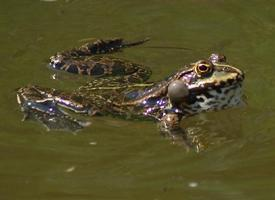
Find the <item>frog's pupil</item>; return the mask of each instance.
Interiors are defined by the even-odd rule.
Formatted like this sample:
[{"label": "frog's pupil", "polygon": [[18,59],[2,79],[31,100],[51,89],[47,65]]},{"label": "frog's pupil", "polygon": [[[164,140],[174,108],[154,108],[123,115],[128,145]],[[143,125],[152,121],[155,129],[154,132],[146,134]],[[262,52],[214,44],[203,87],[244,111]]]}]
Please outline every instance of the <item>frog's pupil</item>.
[{"label": "frog's pupil", "polygon": [[208,68],[206,67],[208,66],[202,65],[199,66],[200,71],[207,71]]}]

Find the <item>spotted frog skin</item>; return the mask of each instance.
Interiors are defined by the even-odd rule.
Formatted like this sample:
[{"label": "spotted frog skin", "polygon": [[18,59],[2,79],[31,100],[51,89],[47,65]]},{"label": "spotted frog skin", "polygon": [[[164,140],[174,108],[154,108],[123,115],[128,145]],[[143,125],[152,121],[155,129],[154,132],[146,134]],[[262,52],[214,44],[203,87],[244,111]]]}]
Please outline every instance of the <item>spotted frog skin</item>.
[{"label": "spotted frog skin", "polygon": [[18,89],[17,94],[17,100],[22,110],[25,114],[25,119],[32,119],[40,122],[45,125],[48,129],[63,129],[75,131],[84,127],[90,124],[88,121],[77,119],[70,112],[88,115],[110,115],[121,116],[127,118],[153,119],[158,122],[158,126],[161,132],[172,138],[173,141],[184,141],[186,143],[184,130],[180,125],[181,119],[206,111],[215,111],[224,109],[238,105],[242,102],[242,83],[244,79],[244,73],[239,69],[227,64],[225,56],[217,54],[213,54],[207,59],[188,64],[169,77],[164,80],[154,83],[147,81],[151,74],[151,70],[141,65],[125,60],[112,57],[106,55],[122,50],[124,48],[142,44],[149,39],[133,42],[127,42],[122,39],[113,39],[109,40],[99,40],[68,51],[59,52],[50,58],[50,66],[55,69],[77,74],[88,75],[95,77],[92,81],[71,92],[56,89],[30,85]]}]

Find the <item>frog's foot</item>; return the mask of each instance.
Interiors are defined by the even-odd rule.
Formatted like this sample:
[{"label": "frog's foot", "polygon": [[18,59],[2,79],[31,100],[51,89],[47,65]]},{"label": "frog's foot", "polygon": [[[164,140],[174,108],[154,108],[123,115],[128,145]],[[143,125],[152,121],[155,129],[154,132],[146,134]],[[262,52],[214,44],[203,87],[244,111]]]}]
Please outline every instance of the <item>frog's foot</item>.
[{"label": "frog's foot", "polygon": [[150,40],[149,38],[141,39],[143,40],[129,41],[125,41],[124,39],[120,38],[115,38],[113,39],[109,39],[105,40],[99,39],[91,43],[87,43],[83,45],[79,48],[74,49],[70,51],[73,56],[81,56],[94,55],[101,54],[112,53],[120,50],[123,48],[125,48],[140,45]]},{"label": "frog's foot", "polygon": [[82,121],[72,117],[65,112],[58,108],[55,102],[51,100],[45,100],[44,102],[26,101],[21,105],[21,109],[24,113],[24,117],[23,120],[33,120],[41,122],[42,124],[46,126],[47,130],[67,130],[72,131],[74,132],[87,126],[90,125],[90,122]]},{"label": "frog's foot", "polygon": [[173,144],[176,144],[184,146],[188,152],[192,147],[192,143],[188,140],[185,130],[180,127],[180,121],[182,117],[181,114],[174,112],[171,113],[168,113],[163,116],[160,120],[159,124],[158,125],[159,128],[161,133],[165,136],[170,138],[171,139]]},{"label": "frog's foot", "polygon": [[49,130],[68,130],[74,132],[87,126],[90,125],[90,122],[77,119],[71,116],[66,112],[61,109],[54,97],[45,97],[45,94],[41,94],[33,85],[28,87],[20,88],[17,92],[17,100],[21,108],[22,112],[24,112],[24,116],[23,120],[32,120],[37,121],[43,124]]}]

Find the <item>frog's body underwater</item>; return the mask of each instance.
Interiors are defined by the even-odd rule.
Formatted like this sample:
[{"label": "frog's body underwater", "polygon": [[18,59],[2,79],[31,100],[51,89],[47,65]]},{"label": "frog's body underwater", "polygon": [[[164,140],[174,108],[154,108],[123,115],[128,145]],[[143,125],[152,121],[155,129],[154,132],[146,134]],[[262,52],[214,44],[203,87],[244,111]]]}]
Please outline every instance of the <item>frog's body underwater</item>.
[{"label": "frog's body underwater", "polygon": [[75,118],[68,114],[65,110],[70,110],[76,113],[80,113],[88,115],[104,115],[108,114],[124,116],[128,118],[152,118],[158,121],[160,130],[174,140],[185,138],[184,130],[180,126],[180,119],[206,111],[214,111],[223,109],[238,105],[242,102],[242,94],[241,90],[244,77],[244,73],[240,70],[226,63],[225,55],[212,54],[209,59],[197,61],[188,65],[181,69],[173,75],[162,81],[153,83],[147,81],[151,74],[150,69],[138,64],[128,61],[104,55],[118,51],[124,48],[142,44],[148,39],[134,42],[127,42],[121,39],[112,39],[110,40],[96,40],[95,42],[86,44],[78,48],[58,53],[50,58],[50,66],[55,69],[62,70],[72,73],[94,76],[94,80],[80,87],[72,92],[66,92],[55,89],[31,85],[17,89],[17,100],[25,114],[25,119],[33,119],[41,122],[49,129],[64,129],[74,131],[88,125],[89,123]]}]

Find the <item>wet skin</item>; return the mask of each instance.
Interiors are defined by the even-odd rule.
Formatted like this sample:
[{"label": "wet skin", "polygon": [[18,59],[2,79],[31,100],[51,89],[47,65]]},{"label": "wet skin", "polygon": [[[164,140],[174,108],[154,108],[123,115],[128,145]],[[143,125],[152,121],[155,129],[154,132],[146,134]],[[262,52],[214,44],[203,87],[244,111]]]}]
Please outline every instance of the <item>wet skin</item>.
[{"label": "wet skin", "polygon": [[108,55],[124,48],[142,44],[147,41],[147,39],[135,42],[127,42],[121,39],[113,39],[109,40],[99,40],[68,51],[60,52],[50,58],[50,66],[55,69],[83,75],[89,75],[95,77],[92,81],[71,92],[31,85],[17,89],[17,100],[22,110],[25,114],[25,119],[31,119],[39,121],[49,129],[62,129],[75,131],[91,124],[87,121],[80,120],[71,116],[66,110],[69,110],[76,113],[90,115],[108,115],[108,114],[130,118],[153,119],[158,122],[158,126],[161,132],[168,136],[174,141],[186,144],[184,129],[180,125],[181,119],[206,111],[215,111],[224,109],[238,105],[242,102],[242,83],[244,79],[244,73],[237,68],[227,64],[225,56],[217,54],[213,54],[207,59],[198,61],[185,66],[171,76],[164,80],[154,83],[148,81],[151,74],[151,70],[144,66],[122,59],[111,57]]}]

